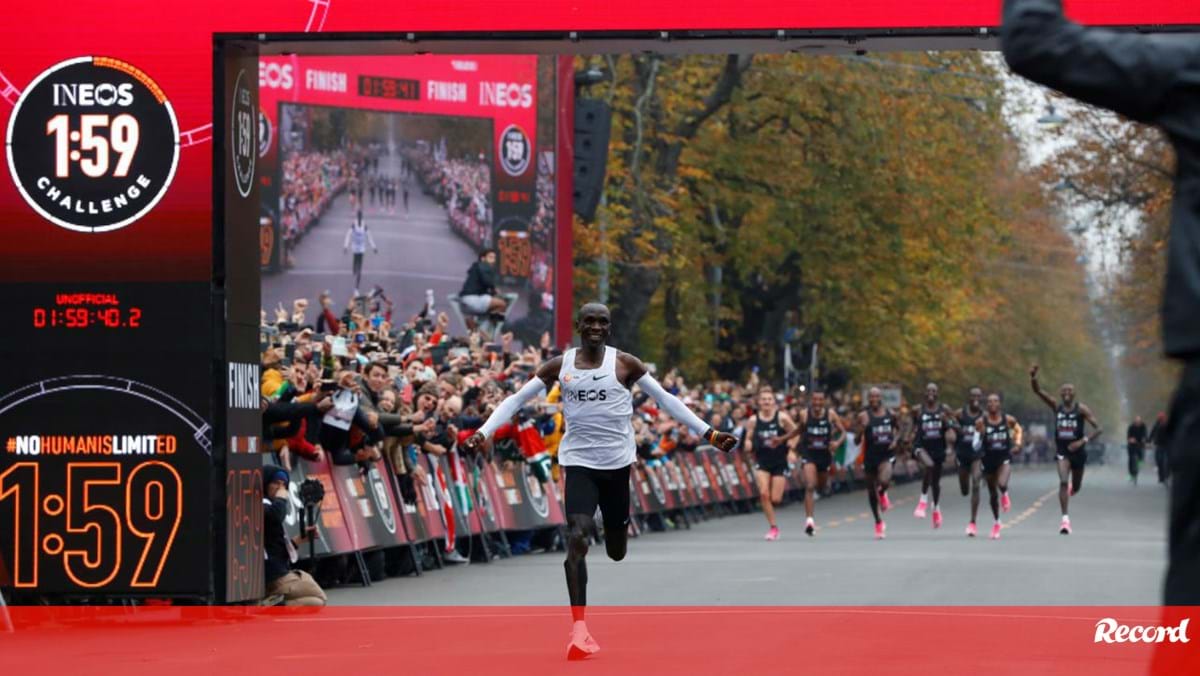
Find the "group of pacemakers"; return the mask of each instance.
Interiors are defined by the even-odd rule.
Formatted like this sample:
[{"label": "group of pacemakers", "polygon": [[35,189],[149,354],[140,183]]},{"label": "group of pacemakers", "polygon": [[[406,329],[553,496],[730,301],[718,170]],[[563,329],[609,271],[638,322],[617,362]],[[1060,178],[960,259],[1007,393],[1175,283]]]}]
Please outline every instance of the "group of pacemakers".
[{"label": "group of pacemakers", "polygon": [[[876,539],[884,539],[887,527],[881,515],[892,507],[887,494],[898,450],[910,447],[922,471],[922,492],[913,516],[925,519],[932,501],[932,525],[940,529],[943,519],[940,507],[942,471],[950,448],[955,453],[962,496],[970,495],[971,514],[965,535],[975,537],[981,485],[986,480],[994,522],[990,539],[999,539],[1003,526],[999,515],[1012,509],[1008,492],[1012,456],[1022,448],[1023,429],[1016,418],[1003,412],[999,393],[985,395],[979,386],[969,389],[967,404],[956,411],[940,401],[938,385],[927,384],[923,402],[912,411],[912,426],[903,434],[898,414],[884,406],[879,388],[870,388],[867,407],[853,418],[852,427],[861,443],[868,498],[874,519]],[[815,535],[814,493],[825,488],[834,449],[843,443],[847,425],[826,403],[824,392],[813,392],[809,405],[796,421],[779,409],[775,395],[767,388],[758,395],[758,410],[747,423],[744,446],[754,456],[761,506],[770,527],[764,539],[775,541],[780,535],[774,509],[782,502],[789,468],[798,457],[790,442],[799,436],[798,451],[805,490],[806,534]],[[1062,384],[1058,403],[1038,385],[1036,364],[1030,369],[1031,389],[1055,412],[1055,436],[1062,518],[1059,533],[1070,534],[1069,498],[1081,490],[1087,456],[1086,445],[1103,432],[1090,409],[1076,399],[1074,385]],[[1093,432],[1088,436],[1084,424],[1091,424]]]}]

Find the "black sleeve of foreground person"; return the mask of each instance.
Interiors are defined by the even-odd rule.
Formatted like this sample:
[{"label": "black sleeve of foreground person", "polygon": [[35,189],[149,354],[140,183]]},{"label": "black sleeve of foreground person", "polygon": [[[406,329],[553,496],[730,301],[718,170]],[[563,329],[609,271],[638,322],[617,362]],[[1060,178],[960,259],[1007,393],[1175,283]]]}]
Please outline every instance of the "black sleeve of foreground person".
[{"label": "black sleeve of foreground person", "polygon": [[1196,57],[1200,52],[1195,35],[1143,35],[1081,26],[1063,17],[1061,0],[1005,0],[1001,44],[1005,59],[1015,73],[1091,104],[1104,107],[1141,122],[1155,123],[1165,111],[1170,93],[1190,66],[1196,68]]}]

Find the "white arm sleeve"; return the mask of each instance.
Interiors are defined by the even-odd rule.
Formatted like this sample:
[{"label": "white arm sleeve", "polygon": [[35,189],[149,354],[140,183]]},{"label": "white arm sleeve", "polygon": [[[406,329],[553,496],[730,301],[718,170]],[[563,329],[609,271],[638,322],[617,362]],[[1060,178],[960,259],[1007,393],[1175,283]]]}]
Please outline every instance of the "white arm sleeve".
[{"label": "white arm sleeve", "polygon": [[675,396],[667,392],[648,372],[635,383],[649,394],[668,414],[691,429],[696,435],[702,435],[711,427],[697,416]]},{"label": "white arm sleeve", "polygon": [[982,433],[976,429],[974,433],[972,443],[972,447],[974,451],[978,451],[983,447]]},{"label": "white arm sleeve", "polygon": [[479,430],[486,438],[490,438],[497,428],[503,424],[510,421],[513,417],[525,404],[546,392],[545,385],[541,378],[534,376],[520,390],[504,399]]}]

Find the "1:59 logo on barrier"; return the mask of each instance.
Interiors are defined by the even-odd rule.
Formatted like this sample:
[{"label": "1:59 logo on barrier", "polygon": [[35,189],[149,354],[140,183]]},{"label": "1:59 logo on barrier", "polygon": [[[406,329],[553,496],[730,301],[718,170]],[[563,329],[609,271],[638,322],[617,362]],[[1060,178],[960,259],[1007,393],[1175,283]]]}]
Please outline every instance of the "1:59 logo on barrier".
[{"label": "1:59 logo on barrier", "polygon": [[106,232],[129,225],[146,214],[164,195],[174,176],[179,156],[179,131],[176,117],[161,88],[145,73],[124,61],[103,57],[81,57],[57,63],[33,80],[17,102],[9,121],[6,139],[7,158],[12,177],[23,197],[38,213],[59,226],[79,232]]}]

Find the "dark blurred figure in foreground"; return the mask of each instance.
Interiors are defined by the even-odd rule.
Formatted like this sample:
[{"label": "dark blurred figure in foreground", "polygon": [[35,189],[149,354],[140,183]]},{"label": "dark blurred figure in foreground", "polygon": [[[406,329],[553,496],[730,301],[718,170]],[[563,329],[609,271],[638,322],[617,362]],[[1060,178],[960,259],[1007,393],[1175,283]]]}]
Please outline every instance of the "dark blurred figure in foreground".
[{"label": "dark blurred figure in foreground", "polygon": [[1148,434],[1148,430],[1141,416],[1135,416],[1134,420],[1127,429],[1127,445],[1128,467],[1131,482],[1136,485],[1140,467],[1144,457],[1145,447]]},{"label": "dark blurred figure in foreground", "polygon": [[1163,340],[1167,355],[1185,362],[1182,378],[1172,402],[1165,436],[1173,478],[1169,530],[1169,566],[1163,592],[1166,605],[1200,605],[1200,321],[1196,320],[1200,305],[1200,40],[1194,34],[1144,35],[1081,27],[1063,17],[1061,0],[1005,0],[1002,39],[1003,54],[1014,72],[1090,104],[1109,109],[1136,121],[1156,125],[1166,133],[1174,148],[1177,160],[1165,289],[1162,307]]},{"label": "dark blurred figure in foreground", "polygon": [[1148,443],[1154,445],[1155,464],[1159,484],[1166,485],[1169,477],[1169,464],[1167,454],[1167,448],[1165,436],[1166,430],[1166,412],[1159,412],[1149,434]]}]

